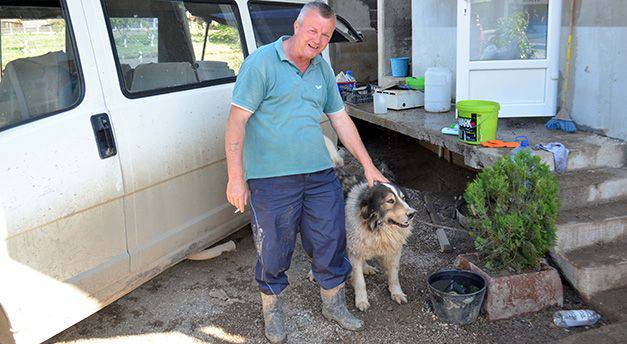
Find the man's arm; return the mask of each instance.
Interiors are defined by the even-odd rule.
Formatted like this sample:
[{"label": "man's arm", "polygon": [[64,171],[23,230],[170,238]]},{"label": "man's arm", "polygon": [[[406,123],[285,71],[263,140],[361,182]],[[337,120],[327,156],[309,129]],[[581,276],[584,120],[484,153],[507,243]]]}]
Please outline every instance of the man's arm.
[{"label": "man's arm", "polygon": [[227,121],[225,143],[226,156],[227,164],[228,180],[226,192],[228,202],[242,212],[244,211],[247,202],[248,190],[243,174],[243,168],[242,157],[243,145],[245,134],[245,126],[252,113],[239,107],[232,105],[229,116]]},{"label": "man's arm", "polygon": [[374,165],[365,147],[353,122],[344,109],[328,116],[330,119],[332,127],[334,128],[341,142],[348,150],[360,163],[363,167],[365,176],[369,186],[372,187],[375,181],[382,182],[389,182]]}]

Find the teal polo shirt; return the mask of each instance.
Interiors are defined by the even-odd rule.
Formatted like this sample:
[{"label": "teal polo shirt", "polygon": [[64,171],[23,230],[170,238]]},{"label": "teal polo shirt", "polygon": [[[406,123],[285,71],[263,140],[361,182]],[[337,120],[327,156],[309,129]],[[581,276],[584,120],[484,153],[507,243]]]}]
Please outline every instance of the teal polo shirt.
[{"label": "teal polo shirt", "polygon": [[289,36],[283,36],[273,43],[260,47],[245,59],[237,78],[232,97],[232,104],[253,113],[247,123],[243,151],[244,179],[273,177],[315,172],[329,168],[333,165],[325,146],[320,122],[324,113],[331,116],[343,110],[344,104],[338,91],[333,70],[321,56],[317,56],[313,59],[304,74],[291,62],[287,58],[283,48],[283,42]]}]

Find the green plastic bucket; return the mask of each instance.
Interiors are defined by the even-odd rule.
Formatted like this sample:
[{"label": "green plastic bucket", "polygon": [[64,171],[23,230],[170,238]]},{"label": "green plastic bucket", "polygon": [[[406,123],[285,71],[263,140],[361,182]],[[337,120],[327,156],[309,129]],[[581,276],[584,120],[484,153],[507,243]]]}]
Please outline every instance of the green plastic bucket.
[{"label": "green plastic bucket", "polygon": [[498,113],[500,108],[500,104],[492,101],[478,100],[463,100],[456,103],[459,129],[459,140],[469,144],[479,144],[491,140],[496,139],[497,126],[498,120]]}]

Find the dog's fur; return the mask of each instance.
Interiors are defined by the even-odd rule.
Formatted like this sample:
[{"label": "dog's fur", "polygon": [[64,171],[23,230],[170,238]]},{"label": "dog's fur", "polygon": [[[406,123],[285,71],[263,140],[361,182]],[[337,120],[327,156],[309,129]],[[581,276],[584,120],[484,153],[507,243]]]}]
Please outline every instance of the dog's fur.
[{"label": "dog's fur", "polygon": [[[402,247],[406,242],[413,228],[411,219],[416,211],[406,203],[402,190],[394,184],[382,183],[369,188],[360,176],[350,173],[344,165],[342,157],[335,148],[332,142],[328,140],[327,147],[334,163],[336,172],[345,190],[348,190],[345,208],[348,256],[353,267],[351,282],[355,292],[355,306],[363,312],[369,307],[364,275],[376,273],[375,269],[366,262],[371,259],[378,259],[383,267],[388,278],[388,287],[391,294],[391,298],[399,304],[407,302],[407,297],[400,287],[398,273]],[[393,180],[386,166],[379,166],[387,178]]]}]

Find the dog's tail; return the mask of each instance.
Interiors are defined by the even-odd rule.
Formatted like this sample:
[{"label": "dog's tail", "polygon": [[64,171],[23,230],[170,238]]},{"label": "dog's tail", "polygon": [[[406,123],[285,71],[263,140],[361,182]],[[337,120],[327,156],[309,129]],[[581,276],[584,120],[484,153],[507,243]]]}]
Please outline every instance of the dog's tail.
[{"label": "dog's tail", "polygon": [[342,156],[340,154],[334,143],[331,141],[332,140],[325,135],[324,134],[324,139],[325,145],[328,151],[335,168],[339,167],[344,166],[344,160]]}]

